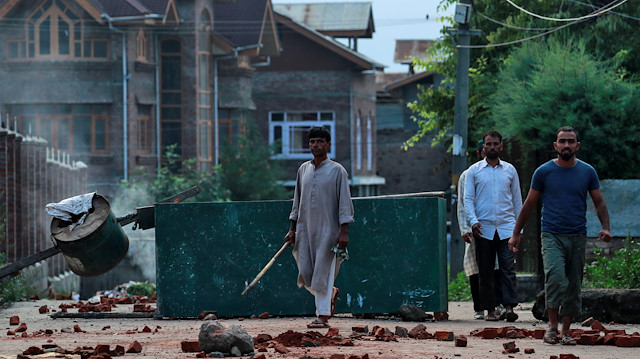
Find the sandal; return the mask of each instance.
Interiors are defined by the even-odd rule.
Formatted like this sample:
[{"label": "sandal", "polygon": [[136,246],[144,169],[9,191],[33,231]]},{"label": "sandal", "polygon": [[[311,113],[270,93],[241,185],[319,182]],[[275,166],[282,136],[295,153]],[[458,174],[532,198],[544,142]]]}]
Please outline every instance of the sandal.
[{"label": "sandal", "polygon": [[486,317],[485,318],[486,321],[499,321],[499,317],[497,316],[496,315],[495,311],[490,311]]},{"label": "sandal", "polygon": [[315,318],[311,323],[307,324],[307,328],[311,329],[326,328],[330,328],[330,324],[329,326],[328,322],[325,322],[318,318]]},{"label": "sandal", "polygon": [[338,294],[339,294],[339,290],[337,287],[333,287],[332,291],[331,306],[331,313],[330,317],[333,317],[335,313],[335,306]]},{"label": "sandal", "polygon": [[576,340],[571,336],[568,334],[564,334],[561,339],[560,343],[563,345],[573,346],[577,344]]},{"label": "sandal", "polygon": [[544,343],[553,344],[557,344],[558,342],[558,329],[556,328],[548,328],[545,333],[543,337],[543,341]]}]

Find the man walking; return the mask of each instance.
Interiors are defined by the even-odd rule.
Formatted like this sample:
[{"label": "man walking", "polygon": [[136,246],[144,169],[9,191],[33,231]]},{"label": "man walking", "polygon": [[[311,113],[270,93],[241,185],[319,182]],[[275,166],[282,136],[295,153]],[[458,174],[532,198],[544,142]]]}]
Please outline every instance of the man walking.
[{"label": "man walking", "polygon": [[[537,204],[538,200],[542,198],[542,228],[541,239],[545,281],[545,290],[546,306],[549,318],[549,326],[543,338],[544,342],[551,344],[575,345],[576,341],[570,336],[570,326],[572,318],[578,317],[581,312],[581,301],[580,296],[585,260],[586,234],[586,194],[590,194],[602,228],[597,238],[608,243],[611,239],[608,210],[600,189],[597,173],[592,166],[576,158],[576,153],[580,147],[577,130],[568,126],[558,129],[556,140],[553,145],[559,157],[549,161],[537,168],[532,177],[531,187],[520,214],[517,219],[513,233],[519,233]],[[518,251],[521,238],[514,236],[509,240],[509,247],[514,253]],[[558,338],[558,316],[562,317],[562,336]]]},{"label": "man walking", "polygon": [[[466,177],[464,203],[469,224],[476,243],[476,256],[479,272],[479,289],[483,309],[489,311],[485,319],[489,321],[498,321],[500,316],[495,313],[497,302],[494,286],[499,286],[503,302],[506,308],[506,319],[510,322],[517,320],[518,316],[513,310],[518,302],[515,290],[515,283],[516,279],[514,267],[515,254],[508,249],[508,240],[515,224],[516,218],[520,211],[522,204],[518,174],[513,165],[499,158],[502,148],[502,137],[500,133],[494,130],[490,130],[483,136],[486,158],[469,167]],[[494,277],[494,269],[496,254],[498,261],[500,274],[497,281]]]},{"label": "man walking", "polygon": [[310,328],[329,328],[328,320],[333,316],[336,298],[339,292],[333,285],[340,266],[334,247],[344,251],[348,244],[348,225],[353,222],[354,212],[350,194],[347,172],[342,165],[327,158],[331,143],[330,131],[322,127],[312,127],[308,133],[310,151],[315,158],[302,164],[298,169],[292,210],[289,217],[291,221],[290,228],[285,236],[284,241],[294,245],[293,252],[299,271],[297,283],[299,287],[303,286],[314,295],[317,318],[306,326]]}]

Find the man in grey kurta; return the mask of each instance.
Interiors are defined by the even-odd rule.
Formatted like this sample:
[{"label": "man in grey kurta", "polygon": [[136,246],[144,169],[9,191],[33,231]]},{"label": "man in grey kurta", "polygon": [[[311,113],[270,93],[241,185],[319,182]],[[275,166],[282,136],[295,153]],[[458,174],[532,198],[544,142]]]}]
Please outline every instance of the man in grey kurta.
[{"label": "man in grey kurta", "polygon": [[324,128],[314,126],[309,133],[309,148],[314,156],[313,160],[303,163],[298,170],[292,210],[290,214],[291,226],[284,240],[294,244],[293,254],[299,270],[298,285],[309,290],[315,297],[317,319],[307,326],[311,328],[322,328],[329,327],[328,320],[333,314],[333,310],[338,292],[337,288],[333,287],[334,280],[338,273],[340,263],[331,247],[335,245],[344,250],[348,244],[348,225],[353,222],[353,206],[351,200],[347,173],[343,166],[329,159],[327,154],[331,144],[330,132]]}]

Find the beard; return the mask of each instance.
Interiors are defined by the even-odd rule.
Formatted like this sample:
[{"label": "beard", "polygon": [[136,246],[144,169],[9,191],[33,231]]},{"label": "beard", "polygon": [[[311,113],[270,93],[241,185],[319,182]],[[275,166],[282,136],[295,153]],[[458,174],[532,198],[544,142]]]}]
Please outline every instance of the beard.
[{"label": "beard", "polygon": [[569,150],[570,151],[563,151],[559,152],[559,154],[562,159],[562,160],[567,161],[571,160],[575,155],[575,153]]},{"label": "beard", "polygon": [[493,159],[497,159],[499,157],[499,153],[496,151],[488,151],[490,152],[486,153],[486,157],[493,160]]}]

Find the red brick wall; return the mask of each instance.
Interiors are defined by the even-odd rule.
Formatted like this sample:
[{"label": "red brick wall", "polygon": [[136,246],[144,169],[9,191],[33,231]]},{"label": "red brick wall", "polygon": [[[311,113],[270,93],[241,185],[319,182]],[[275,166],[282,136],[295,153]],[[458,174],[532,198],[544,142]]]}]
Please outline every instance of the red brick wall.
[{"label": "red brick wall", "polygon": [[[4,212],[0,216],[4,218],[5,230],[0,235],[0,252],[5,254],[10,263],[42,251],[52,246],[49,236],[49,224],[51,219],[44,210],[46,204],[87,192],[87,168],[83,163],[70,161],[68,155],[47,150],[47,142],[41,139],[25,136],[0,128],[0,204],[4,204]],[[63,257],[58,255],[48,259],[49,277],[60,274],[68,269]]]}]

